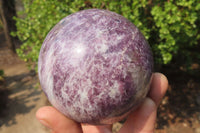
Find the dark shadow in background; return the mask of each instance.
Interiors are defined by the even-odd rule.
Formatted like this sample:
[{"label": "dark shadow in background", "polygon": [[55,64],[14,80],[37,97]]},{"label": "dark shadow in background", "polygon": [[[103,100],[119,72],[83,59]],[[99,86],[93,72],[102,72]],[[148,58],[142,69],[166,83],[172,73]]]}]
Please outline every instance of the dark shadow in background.
[{"label": "dark shadow in background", "polygon": [[[31,83],[27,85],[26,83],[29,82],[35,78],[38,78],[34,76],[32,72],[28,73],[27,73],[10,77],[5,77],[5,82],[3,83],[1,83],[0,94],[0,126],[4,125],[6,126],[10,126],[17,123],[16,119],[15,118],[16,115],[23,115],[28,113],[36,106],[35,104],[27,105],[26,104],[28,101],[29,103],[31,98],[33,102],[31,103],[34,103],[39,100],[39,97],[36,97],[41,94],[41,90],[34,88],[35,82]],[[9,89],[5,87],[10,85],[13,84],[14,84],[12,88],[12,89],[9,90]],[[16,94],[17,93],[19,94],[13,98],[9,98],[12,94]],[[30,93],[24,93],[24,90],[26,89],[30,90]]]},{"label": "dark shadow in background", "polygon": [[198,103],[198,100],[200,100],[200,68],[199,67],[196,69],[188,71],[182,70],[175,65],[170,65],[166,67],[161,71],[167,76],[170,85],[165,97],[164,97],[163,101],[158,110],[157,129],[163,129],[170,126],[170,124],[173,124],[177,122],[187,123],[190,127],[192,127],[192,123],[197,120],[200,124],[200,101]]}]

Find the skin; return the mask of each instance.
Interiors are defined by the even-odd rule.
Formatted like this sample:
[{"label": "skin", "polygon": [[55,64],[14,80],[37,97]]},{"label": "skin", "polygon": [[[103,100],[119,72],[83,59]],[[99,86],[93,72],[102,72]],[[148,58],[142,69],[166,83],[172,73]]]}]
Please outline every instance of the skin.
[{"label": "skin", "polygon": [[[153,76],[151,83],[150,90],[147,97],[137,110],[133,112],[128,116],[126,121],[123,126],[119,131],[118,133],[153,133],[155,128],[157,109],[161,101],[167,90],[168,86],[168,81],[166,77],[163,74],[159,73],[154,73]],[[52,133],[112,133],[112,125],[98,126],[81,124],[74,121],[68,118],[62,114],[53,107],[49,106],[44,106],[46,107],[41,107],[36,113],[36,118],[44,125],[50,129]]]}]

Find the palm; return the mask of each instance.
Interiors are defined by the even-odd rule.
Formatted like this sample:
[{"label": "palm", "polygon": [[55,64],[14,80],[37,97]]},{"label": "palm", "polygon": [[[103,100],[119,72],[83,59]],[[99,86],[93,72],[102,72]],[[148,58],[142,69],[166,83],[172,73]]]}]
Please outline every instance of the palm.
[{"label": "palm", "polygon": [[94,133],[112,133],[112,125],[99,126],[87,125],[83,125],[82,123],[82,127],[83,133],[91,133],[89,132]]},{"label": "palm", "polygon": [[[157,108],[166,91],[168,86],[168,82],[166,77],[163,75],[159,73],[154,73],[153,76],[150,89],[148,96],[144,101],[139,108],[130,114],[127,119],[123,126],[119,131],[118,133],[153,133],[156,120]],[[53,107],[46,106],[39,109],[36,114],[37,119],[39,119],[41,123],[42,123],[53,130],[53,133],[112,133],[112,125],[100,126],[87,125],[81,124],[69,119],[63,115]]]}]

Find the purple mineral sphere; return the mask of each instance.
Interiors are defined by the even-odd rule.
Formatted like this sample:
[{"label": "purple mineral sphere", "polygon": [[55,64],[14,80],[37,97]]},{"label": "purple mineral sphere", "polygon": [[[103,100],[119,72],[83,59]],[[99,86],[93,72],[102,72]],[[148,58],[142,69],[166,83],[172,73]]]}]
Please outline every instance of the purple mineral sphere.
[{"label": "purple mineral sphere", "polygon": [[39,57],[38,68],[40,83],[51,104],[66,116],[78,122],[93,124],[111,124],[124,118],[128,113],[136,108],[144,99],[148,93],[150,81],[152,73],[153,61],[152,53],[150,47],[144,37],[136,26],[122,16],[111,11],[96,9],[88,9],[70,15],[61,20],[48,34],[41,48]]}]

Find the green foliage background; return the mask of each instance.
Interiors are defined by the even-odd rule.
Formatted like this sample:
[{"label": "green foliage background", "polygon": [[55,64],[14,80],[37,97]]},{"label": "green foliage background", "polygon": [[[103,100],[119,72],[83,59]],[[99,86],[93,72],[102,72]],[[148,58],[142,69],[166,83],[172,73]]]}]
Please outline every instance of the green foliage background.
[{"label": "green foliage background", "polygon": [[[173,59],[183,60],[187,62],[192,62],[192,54],[191,49],[196,47],[200,38],[200,4],[199,0],[172,0],[168,1],[150,0],[85,0],[59,0],[55,1],[51,0],[22,0],[24,5],[25,10],[17,13],[20,15],[24,15],[24,18],[19,18],[15,17],[17,29],[17,32],[13,32],[12,35],[18,37],[23,43],[19,49],[16,50],[18,54],[23,60],[28,62],[32,65],[37,69],[37,62],[40,48],[46,35],[54,25],[64,17],[72,13],[85,9],[94,8],[107,9],[118,13],[122,15],[128,19],[136,25],[142,32],[145,36],[152,48],[154,55],[155,64],[158,65],[166,64],[170,63]],[[194,57],[200,60],[200,54],[198,54]]]}]

